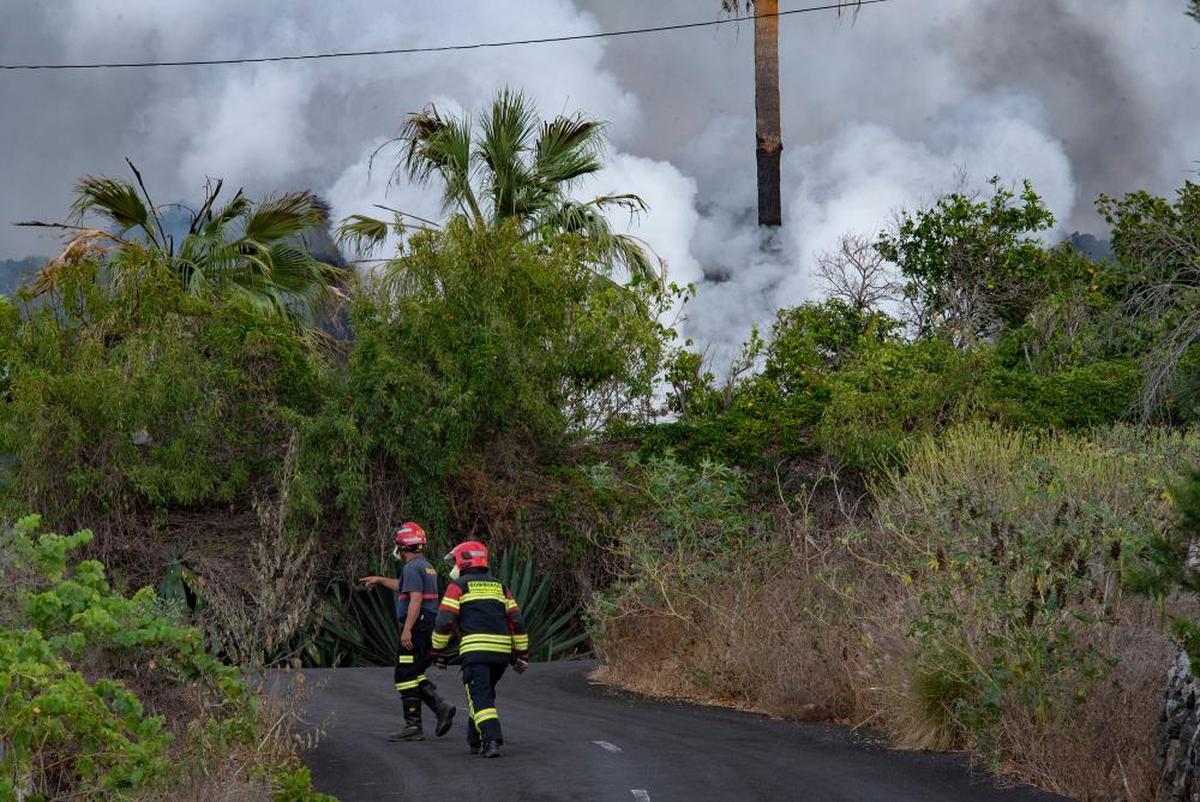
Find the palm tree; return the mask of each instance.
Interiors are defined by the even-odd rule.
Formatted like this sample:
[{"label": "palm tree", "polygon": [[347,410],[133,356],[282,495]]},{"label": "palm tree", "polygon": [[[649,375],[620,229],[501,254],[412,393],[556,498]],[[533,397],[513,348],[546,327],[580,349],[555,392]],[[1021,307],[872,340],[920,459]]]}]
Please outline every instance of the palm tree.
[{"label": "palm tree", "polygon": [[[319,231],[328,221],[328,207],[311,192],[286,193],[253,203],[239,189],[226,204],[216,207],[224,182],[209,183],[198,210],[180,204],[154,205],[136,168],[129,162],[138,185],[116,178],[89,176],[80,179],[68,223],[24,222],[17,225],[50,227],[72,232],[62,255],[45,266],[34,279],[32,289],[36,294],[55,288],[59,267],[84,252],[116,250],[119,257],[108,260],[112,282],[135,281],[142,256],[163,260],[187,292],[240,298],[262,312],[300,319],[302,312],[317,317],[340,292],[338,288],[347,275],[345,270],[315,259],[306,248],[306,235]],[[188,227],[178,239],[164,227],[164,216],[175,208],[188,214]],[[102,227],[84,224],[91,217],[99,218]]]},{"label": "palm tree", "polygon": [[756,112],[756,151],[758,198],[758,222],[760,226],[778,227],[782,225],[782,217],[780,165],[783,146],[780,113],[778,45],[778,0],[722,0],[722,11],[735,14],[743,8],[754,11],[755,108]]},{"label": "palm tree", "polygon": [[[605,123],[579,115],[540,120],[526,95],[506,88],[497,94],[487,111],[476,118],[444,115],[433,106],[409,116],[400,136],[391,142],[401,145],[401,157],[393,173],[393,181],[403,175],[421,186],[436,180],[441,184],[443,214],[462,217],[479,230],[515,222],[529,239],[543,239],[564,233],[580,234],[592,247],[592,258],[603,271],[620,266],[639,278],[657,274],[649,246],[634,236],[614,232],[603,212],[614,208],[636,216],[648,208],[641,198],[633,194],[606,194],[581,202],[569,194],[581,179],[602,169]],[[353,215],[342,222],[341,237],[365,247],[380,243],[390,230],[403,232],[406,213],[392,209],[396,216],[392,224],[367,215]],[[437,227],[437,222],[415,218],[421,225]]]},{"label": "palm tree", "polygon": [[[782,149],[781,112],[779,82],[779,33],[778,0],[721,0],[722,11],[729,14],[754,11],[754,43],[757,177],[758,195],[758,221],[760,226],[778,227],[782,225],[781,182],[780,174]],[[855,4],[854,0],[846,0],[845,5]],[[838,10],[839,16],[843,3],[839,2]]]}]

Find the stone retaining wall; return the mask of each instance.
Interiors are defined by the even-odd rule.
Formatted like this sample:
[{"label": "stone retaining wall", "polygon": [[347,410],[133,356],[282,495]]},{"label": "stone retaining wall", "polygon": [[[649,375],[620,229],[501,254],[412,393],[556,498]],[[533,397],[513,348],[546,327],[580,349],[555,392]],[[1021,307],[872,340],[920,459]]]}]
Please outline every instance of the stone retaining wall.
[{"label": "stone retaining wall", "polygon": [[1159,756],[1163,782],[1160,798],[1174,802],[1200,802],[1200,716],[1197,709],[1197,698],[1200,691],[1200,682],[1193,676],[1190,661],[1182,651],[1168,674],[1167,686],[1158,735]]}]

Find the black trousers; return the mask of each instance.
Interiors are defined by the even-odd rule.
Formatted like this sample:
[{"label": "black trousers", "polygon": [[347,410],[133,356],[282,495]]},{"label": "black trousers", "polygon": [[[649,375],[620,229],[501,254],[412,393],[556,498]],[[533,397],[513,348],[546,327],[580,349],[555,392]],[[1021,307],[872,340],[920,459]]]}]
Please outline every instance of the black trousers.
[{"label": "black trousers", "polygon": [[495,687],[503,675],[508,664],[506,657],[504,662],[463,662],[462,673],[470,714],[471,723],[467,730],[468,743],[472,746],[480,745],[481,740],[503,742],[501,726],[496,708],[496,698]]},{"label": "black trousers", "polygon": [[406,713],[410,713],[410,706],[415,708],[419,716],[421,698],[420,691],[421,685],[429,682],[425,673],[431,663],[432,637],[435,615],[423,609],[413,628],[411,649],[407,649],[397,640],[397,659],[394,672],[395,689],[401,694]]}]

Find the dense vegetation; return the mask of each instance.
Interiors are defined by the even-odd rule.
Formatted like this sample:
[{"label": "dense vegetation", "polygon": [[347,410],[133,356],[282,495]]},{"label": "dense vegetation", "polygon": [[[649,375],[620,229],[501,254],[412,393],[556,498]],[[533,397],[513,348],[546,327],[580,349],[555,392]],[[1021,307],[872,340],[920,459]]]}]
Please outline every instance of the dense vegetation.
[{"label": "dense vegetation", "polygon": [[[220,663],[208,651],[201,631],[181,623],[179,611],[146,587],[128,598],[112,590],[100,562],[77,559],[73,554],[93,539],[87,530],[68,536],[40,532],[37,516],[19,519],[5,534],[0,571],[0,659],[5,669],[0,679],[0,793],[6,799],[202,799],[210,792],[231,793],[234,788],[279,799],[314,800],[306,770],[299,766],[286,739],[268,719],[275,713],[263,707],[236,667]],[[226,774],[229,763],[242,766],[232,777]]]},{"label": "dense vegetation", "polygon": [[[991,763],[1075,796],[1154,795],[1153,718],[1172,640],[1155,613],[1158,599],[1191,649],[1197,643],[1188,556],[1199,494],[1185,477],[1200,455],[1191,427],[1200,409],[1196,274],[1200,259],[1200,186],[1188,183],[1170,200],[1139,193],[1099,201],[1113,227],[1111,260],[1040,239],[1055,223],[1032,186],[950,194],[869,239],[850,237],[820,261],[827,297],[779,312],[722,379],[662,323],[688,293],[662,283],[641,247],[605,232],[597,211],[632,195],[574,204],[567,189],[599,164],[598,126],[580,117],[536,123],[519,96],[504,94],[480,127],[430,111],[415,116],[402,141],[402,169],[445,190],[446,220],[415,227],[356,215],[343,230],[359,246],[397,248],[380,268],[352,276],[308,255],[306,236],[327,226],[320,205],[307,195],[218,207],[212,191],[180,245],[164,240],[157,211],[129,184],[87,178],[77,209],[106,217],[0,307],[2,510],[11,527],[4,543],[0,666],[38,664],[0,710],[5,781],[46,794],[155,793],[172,754],[223,754],[249,745],[261,718],[226,666],[331,665],[387,661],[394,632],[387,598],[354,590],[352,577],[387,569],[388,531],[403,517],[427,522],[436,551],[469,534],[500,550],[549,660],[583,647],[579,607],[607,678],[645,691],[729,701],[799,717],[873,722],[909,746],[966,747]],[[90,707],[83,729],[26,743],[15,730],[51,702]],[[282,747],[256,776],[302,799],[304,782]],[[163,690],[204,700],[161,719]],[[52,529],[91,534],[35,540],[32,510]],[[139,665],[171,675],[147,688]],[[120,747],[94,756],[91,737]]]}]

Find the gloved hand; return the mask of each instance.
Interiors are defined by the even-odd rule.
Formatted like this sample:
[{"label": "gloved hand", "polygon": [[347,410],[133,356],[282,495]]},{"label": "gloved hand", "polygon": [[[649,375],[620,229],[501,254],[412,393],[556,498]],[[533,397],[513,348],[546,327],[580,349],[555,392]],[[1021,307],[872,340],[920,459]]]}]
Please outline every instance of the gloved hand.
[{"label": "gloved hand", "polygon": [[517,673],[522,675],[529,666],[529,661],[527,656],[514,655],[511,661],[512,666]]}]

